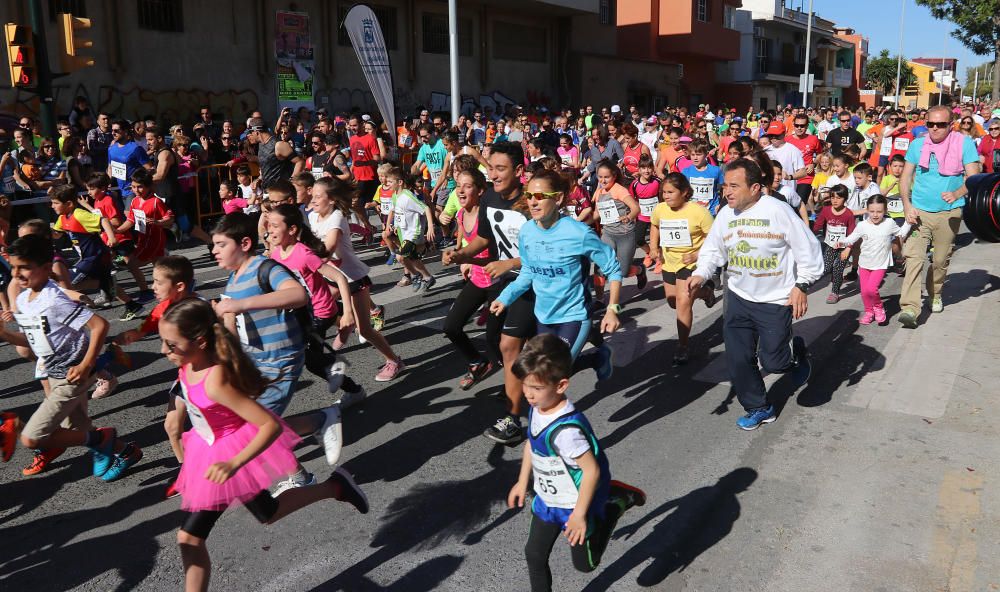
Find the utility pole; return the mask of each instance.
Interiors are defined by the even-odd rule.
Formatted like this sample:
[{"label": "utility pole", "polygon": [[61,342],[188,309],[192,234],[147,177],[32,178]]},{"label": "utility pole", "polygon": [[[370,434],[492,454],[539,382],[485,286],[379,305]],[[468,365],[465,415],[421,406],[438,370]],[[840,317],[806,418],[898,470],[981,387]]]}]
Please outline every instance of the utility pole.
[{"label": "utility pole", "polygon": [[805,54],[804,79],[802,98],[803,102],[803,108],[808,108],[808,102],[810,65],[811,34],[813,18],[813,0],[809,0],[809,8],[807,24],[807,30]]},{"label": "utility pole", "polygon": [[449,36],[450,68],[451,112],[451,126],[457,125],[462,98],[460,93],[459,72],[458,38],[457,25],[457,0],[449,0],[448,5],[449,9]]},{"label": "utility pole", "polygon": [[972,97],[974,104],[977,99],[978,82],[979,74],[979,69],[977,65],[975,72],[974,85],[973,95]]},{"label": "utility pole", "polygon": [[40,104],[40,117],[43,131],[48,137],[57,138],[56,133],[52,86],[52,74],[48,57],[45,30],[45,23],[40,0],[28,0],[30,23],[33,30],[34,40],[35,61],[38,74],[38,82],[36,90]]},{"label": "utility pole", "polygon": [[903,42],[904,20],[906,0],[902,0],[901,12],[899,30],[899,50],[897,58],[897,70],[895,88],[895,108],[899,110],[900,94],[901,70],[901,64],[903,52]]},{"label": "utility pole", "polygon": [[947,43],[948,39],[946,35],[943,51],[941,63],[941,69],[940,84],[938,104],[939,106],[942,105],[945,81],[945,63],[946,59],[945,57],[947,50]]}]

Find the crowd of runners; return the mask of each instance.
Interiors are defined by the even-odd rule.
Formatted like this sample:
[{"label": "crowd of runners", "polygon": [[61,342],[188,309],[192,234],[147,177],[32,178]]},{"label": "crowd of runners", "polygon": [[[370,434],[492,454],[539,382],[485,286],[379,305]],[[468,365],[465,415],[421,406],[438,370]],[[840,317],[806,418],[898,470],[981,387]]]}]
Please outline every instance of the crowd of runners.
[{"label": "crowd of runners", "polygon": [[[33,119],[22,116],[0,161],[1,336],[34,371],[46,394],[29,418],[3,412],[0,439],[5,462],[19,443],[35,452],[24,476],[40,474],[69,447],[89,447],[95,478],[114,482],[143,458],[142,450],[112,426],[96,427],[87,413],[88,399],[111,396],[130,365],[128,347],[158,333],[162,353],[179,368],[164,410],[163,428],[180,468],[164,496],[180,496],[184,517],[178,536],[188,590],[207,590],[211,567],[206,540],[225,508],[242,503],[264,524],[329,497],[368,513],[367,497],[340,466],[343,414],[366,399],[365,382],[406,381],[407,365],[381,330],[388,316],[373,288],[368,266],[383,263],[418,294],[434,290],[438,278],[424,260],[440,254],[442,274],[460,273],[463,280],[441,329],[467,368],[456,387],[465,391],[501,371],[504,407],[482,435],[502,445],[524,444],[522,469],[507,498],[511,507],[531,504],[531,527],[525,550],[532,591],[552,589],[549,554],[560,535],[570,543],[576,569],[594,570],[622,512],[646,501],[640,488],[614,480],[598,435],[567,395],[574,374],[593,370],[599,386],[614,374],[615,354],[604,337],[620,329],[624,283],[645,291],[650,273],[659,279],[677,326],[676,347],[663,366],[679,367],[708,352],[691,333],[696,309],[723,303],[725,358],[734,390],[744,410],[736,426],[749,431],[777,419],[760,372],[790,373],[796,387],[808,382],[812,368],[806,342],[792,330],[822,278],[829,277],[826,303],[837,304],[847,282],[856,282],[863,301],[861,325],[888,323],[879,289],[888,270],[904,275],[898,322],[916,329],[923,310],[943,312],[941,293],[960,220],[967,176],[1000,165],[1000,109],[989,105],[951,105],[923,110],[818,108],[747,111],[707,105],[648,113],[620,108],[476,110],[455,122],[424,109],[402,119],[393,139],[373,115],[283,110],[273,125],[254,112],[246,120],[217,123],[207,106],[194,125],[116,119],[78,99],[55,137],[44,137]],[[197,294],[193,262],[169,249],[201,241],[228,279],[220,299],[207,300]],[[327,381],[333,404],[298,416],[284,414],[304,370]],[[374,377],[348,376],[337,356],[354,334],[382,362]],[[305,470],[292,451],[303,437],[320,442],[333,472],[324,481]],[[113,336],[103,315],[118,302],[121,320],[142,323]],[[485,328],[480,339],[470,336],[472,323]]]}]

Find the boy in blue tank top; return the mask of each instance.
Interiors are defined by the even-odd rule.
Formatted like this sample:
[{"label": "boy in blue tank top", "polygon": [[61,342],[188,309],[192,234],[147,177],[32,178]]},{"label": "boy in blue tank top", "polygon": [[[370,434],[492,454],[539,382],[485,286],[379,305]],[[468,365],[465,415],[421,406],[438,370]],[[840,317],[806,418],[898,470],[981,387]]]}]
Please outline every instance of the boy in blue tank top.
[{"label": "boy in blue tank top", "polygon": [[566,397],[573,365],[569,346],[555,334],[541,334],[528,341],[511,370],[523,383],[524,394],[530,406],[528,435],[519,478],[508,495],[508,507],[523,507],[529,485],[536,493],[531,503],[532,516],[525,551],[532,592],[546,592],[552,590],[552,577],[548,563],[549,555],[560,533],[564,533],[570,545],[573,564],[579,571],[590,572],[596,568],[619,518],[630,507],[644,505],[647,496],[639,489],[611,479],[608,461],[588,420]]}]

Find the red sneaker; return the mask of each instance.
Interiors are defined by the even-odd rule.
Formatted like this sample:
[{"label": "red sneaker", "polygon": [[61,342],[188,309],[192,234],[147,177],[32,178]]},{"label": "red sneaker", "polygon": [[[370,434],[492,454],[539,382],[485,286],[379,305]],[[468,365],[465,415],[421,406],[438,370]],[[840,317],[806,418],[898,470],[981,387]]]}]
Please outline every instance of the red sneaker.
[{"label": "red sneaker", "polygon": [[41,473],[47,468],[49,464],[65,452],[65,448],[52,448],[43,450],[35,450],[33,461],[29,466],[22,470],[22,475],[29,476]]},{"label": "red sneaker", "polygon": [[164,499],[168,499],[179,496],[180,492],[176,489],[177,479],[173,479],[167,487],[164,493]]},{"label": "red sneaker", "polygon": [[21,422],[17,414],[10,412],[3,412],[0,416],[1,423],[0,424],[0,454],[3,462],[9,461],[15,449],[18,436],[22,426]]}]

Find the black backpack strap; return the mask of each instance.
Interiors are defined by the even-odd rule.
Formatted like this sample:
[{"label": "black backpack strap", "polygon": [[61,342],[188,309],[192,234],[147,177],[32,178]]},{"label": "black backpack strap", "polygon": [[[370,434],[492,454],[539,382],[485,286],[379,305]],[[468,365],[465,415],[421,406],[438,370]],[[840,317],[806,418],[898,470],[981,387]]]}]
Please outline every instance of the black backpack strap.
[{"label": "black backpack strap", "polygon": [[270,293],[274,291],[270,283],[270,275],[273,269],[278,268],[284,269],[293,278],[297,277],[287,266],[271,258],[264,258],[258,269],[257,276],[258,286],[262,293]]}]

